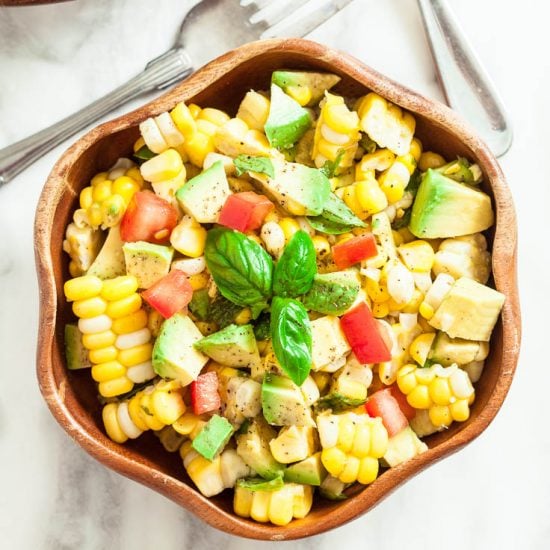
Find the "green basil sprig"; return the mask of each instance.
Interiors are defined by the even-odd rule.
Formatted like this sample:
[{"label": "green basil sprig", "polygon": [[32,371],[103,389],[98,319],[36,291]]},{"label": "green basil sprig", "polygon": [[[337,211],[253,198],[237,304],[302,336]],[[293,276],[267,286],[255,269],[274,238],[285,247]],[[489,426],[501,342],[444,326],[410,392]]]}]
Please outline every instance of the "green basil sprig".
[{"label": "green basil sprig", "polygon": [[311,328],[307,311],[301,303],[294,299],[275,296],[272,302],[271,311],[271,325],[272,343],[275,355],[282,369],[296,385],[301,386],[309,374],[312,361],[312,339]]},{"label": "green basil sprig", "polygon": [[275,266],[273,278],[273,294],[284,297],[295,297],[307,293],[310,289],[317,270],[315,249],[311,238],[305,231],[299,230],[293,235]]},{"label": "green basil sprig", "polygon": [[311,226],[318,231],[330,234],[340,234],[348,232],[357,227],[366,227],[366,224],[356,216],[348,206],[338,197],[332,192],[323,206],[323,211],[320,215],[307,218]]},{"label": "green basil sprig", "polygon": [[271,256],[258,244],[242,233],[233,230],[222,228],[214,228],[208,232],[205,249],[205,258],[208,269],[222,295],[229,300],[238,305],[251,307],[253,319],[258,316],[262,310],[268,307],[268,300],[271,295],[273,264]]},{"label": "green basil sprig", "polygon": [[266,174],[273,179],[275,176],[275,172],[273,164],[270,158],[266,157],[256,157],[242,154],[237,156],[238,157],[233,160],[236,170],[237,177],[249,171]]}]

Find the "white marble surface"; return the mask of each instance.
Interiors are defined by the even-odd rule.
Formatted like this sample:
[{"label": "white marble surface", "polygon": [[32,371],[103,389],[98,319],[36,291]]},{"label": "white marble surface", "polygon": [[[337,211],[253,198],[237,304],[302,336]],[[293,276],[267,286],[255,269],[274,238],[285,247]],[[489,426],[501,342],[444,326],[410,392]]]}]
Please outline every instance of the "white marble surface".
[{"label": "white marble surface", "polygon": [[[293,548],[327,550],[337,546],[384,549],[542,549],[550,546],[550,436],[548,406],[547,322],[549,253],[547,220],[550,197],[547,174],[550,76],[548,19],[550,12],[548,1],[450,0],[512,114],[515,130],[515,145],[501,161],[516,201],[520,232],[519,268],[524,324],[523,349],[515,381],[500,413],[483,435],[464,450],[416,477],[366,516],[327,534],[303,542],[281,543]],[[34,267],[32,225],[36,202],[47,174],[65,146],[50,153],[0,191],[0,460],[0,548],[9,549],[87,550],[92,549],[191,549],[204,548],[251,549],[266,545],[219,533],[157,494],[102,467],[76,446],[53,420],[39,394],[34,370],[38,301]],[[167,48],[188,2],[178,0],[80,0],[55,6],[0,10],[0,147],[21,138],[91,101],[140,70],[145,61]],[[441,99],[414,0],[356,0],[343,12],[309,36],[347,51],[381,71],[431,97]]]}]

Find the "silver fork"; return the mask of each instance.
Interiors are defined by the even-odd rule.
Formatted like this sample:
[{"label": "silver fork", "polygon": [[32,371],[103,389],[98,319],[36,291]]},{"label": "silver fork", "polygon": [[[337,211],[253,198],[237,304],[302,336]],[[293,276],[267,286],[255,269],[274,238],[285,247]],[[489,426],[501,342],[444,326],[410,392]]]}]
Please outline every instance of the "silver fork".
[{"label": "silver fork", "polygon": [[[351,0],[265,0],[202,0],[191,9],[184,18],[172,48],[146,65],[144,71],[110,93],[70,116],[39,132],[0,150],[0,186],[8,182],[38,159],[71,136],[123,104],[145,93],[166,88],[188,76],[193,70],[229,50],[250,41],[278,36],[304,36],[346,6]],[[303,6],[306,13],[301,17],[294,12]],[[315,3],[315,10],[308,12],[307,3]],[[291,14],[293,21],[289,22]]]}]

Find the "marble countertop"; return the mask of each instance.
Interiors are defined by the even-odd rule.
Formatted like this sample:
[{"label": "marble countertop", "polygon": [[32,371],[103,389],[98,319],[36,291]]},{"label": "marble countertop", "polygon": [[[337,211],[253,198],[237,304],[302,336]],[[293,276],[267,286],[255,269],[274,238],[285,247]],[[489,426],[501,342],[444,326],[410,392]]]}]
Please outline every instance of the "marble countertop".
[{"label": "marble countertop", "polygon": [[[338,546],[384,549],[547,549],[550,536],[550,432],[547,421],[549,370],[543,346],[547,337],[548,275],[550,260],[547,225],[550,196],[545,162],[548,157],[550,116],[547,106],[550,75],[548,19],[550,6],[545,0],[525,0],[521,3],[492,0],[450,0],[468,35],[500,92],[513,120],[515,135],[514,147],[500,160],[516,201],[520,236],[519,269],[524,326],[522,352],[515,380],[500,413],[484,434],[462,451],[417,476],[365,516],[341,528],[309,540],[285,544],[293,548],[325,550]],[[227,548],[243,550],[268,546],[217,532],[165,498],[102,467],[75,445],[54,421],[40,395],[35,376],[35,352],[38,311],[38,296],[33,254],[33,220],[36,203],[47,174],[68,143],[51,152],[0,191],[0,455],[1,459],[0,524],[1,548],[63,550]],[[189,3],[184,0],[79,0],[58,5],[21,8],[0,8],[0,148],[51,123],[81,107],[140,71],[146,61],[166,50]],[[442,99],[414,0],[355,0],[343,12],[311,34],[310,38],[346,50],[382,72],[428,96]],[[119,110],[120,114],[144,102],[145,97]]]}]

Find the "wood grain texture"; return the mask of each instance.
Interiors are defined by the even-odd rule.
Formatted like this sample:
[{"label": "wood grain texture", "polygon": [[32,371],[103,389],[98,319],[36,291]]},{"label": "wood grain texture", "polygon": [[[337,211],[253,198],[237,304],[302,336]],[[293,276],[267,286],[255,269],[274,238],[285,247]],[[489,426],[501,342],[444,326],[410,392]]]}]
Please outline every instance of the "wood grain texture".
[{"label": "wood grain texture", "polygon": [[0,0],[0,7],[3,6],[7,7],[28,6],[44,4],[50,4],[70,1],[74,0]]},{"label": "wood grain texture", "polygon": [[[341,525],[368,511],[403,483],[430,465],[457,451],[483,432],[499,410],[511,384],[518,357],[520,342],[520,314],[516,278],[516,220],[510,193],[497,161],[470,128],[445,106],[427,99],[385,77],[348,55],[306,40],[288,39],[255,42],[232,51],[214,61],[161,97],[137,110],[93,129],[68,149],[55,165],[42,192],[35,219],[35,252],[40,291],[40,325],[37,354],[37,373],[41,391],[52,413],[64,429],[89,453],[108,467],[161,493],[221,530],[240,536],[269,540],[288,540],[314,535]],[[479,164],[484,175],[485,191],[492,196],[496,212],[496,224],[488,234],[493,249],[493,274],[495,287],[506,296],[506,302],[491,341],[491,351],[482,377],[476,386],[476,398],[469,420],[427,438],[428,451],[408,462],[385,472],[369,487],[351,487],[349,500],[335,503],[318,499],[309,515],[284,527],[261,524],[234,516],[230,491],[209,500],[199,494],[187,478],[179,456],[167,453],[149,433],[123,446],[113,443],[103,432],[100,407],[89,372],[67,371],[64,364],[63,327],[72,317],[70,306],[64,300],[62,286],[68,275],[68,260],[62,249],[64,230],[78,201],[78,194],[96,172],[107,169],[120,156],[128,155],[138,134],[137,125],[145,119],[171,109],[179,100],[225,109],[234,114],[240,100],[249,89],[268,89],[272,70],[287,68],[329,71],[339,74],[343,79],[335,89],[337,93],[355,96],[374,91],[413,113],[417,121],[417,135],[426,147],[451,158],[462,155]]]}]

